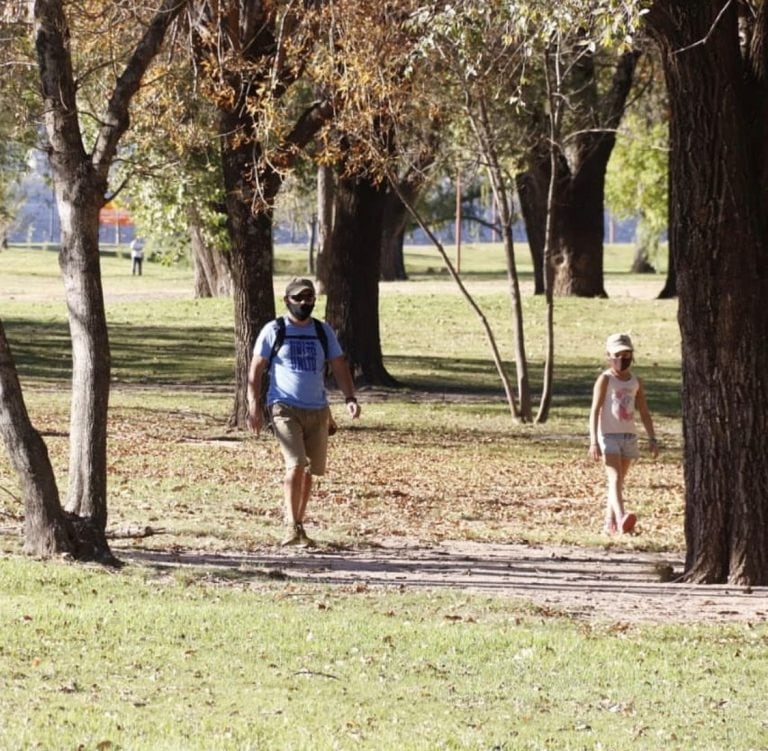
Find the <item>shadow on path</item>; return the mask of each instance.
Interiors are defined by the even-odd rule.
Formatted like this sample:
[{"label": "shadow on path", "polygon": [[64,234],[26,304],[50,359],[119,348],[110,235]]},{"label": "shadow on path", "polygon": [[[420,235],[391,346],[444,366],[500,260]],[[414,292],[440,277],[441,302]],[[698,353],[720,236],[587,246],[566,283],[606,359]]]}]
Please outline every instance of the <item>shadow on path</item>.
[{"label": "shadow on path", "polygon": [[727,586],[703,586],[660,581],[661,575],[682,571],[682,560],[657,554],[613,550],[448,541],[437,545],[425,545],[394,538],[374,547],[347,549],[332,548],[298,549],[268,548],[241,554],[215,554],[115,547],[114,552],[123,560],[152,566],[162,570],[197,567],[231,573],[237,571],[241,580],[267,578],[341,586],[391,586],[403,588],[449,588],[521,599],[548,613],[605,621],[675,623],[685,622],[768,621],[768,589]]}]

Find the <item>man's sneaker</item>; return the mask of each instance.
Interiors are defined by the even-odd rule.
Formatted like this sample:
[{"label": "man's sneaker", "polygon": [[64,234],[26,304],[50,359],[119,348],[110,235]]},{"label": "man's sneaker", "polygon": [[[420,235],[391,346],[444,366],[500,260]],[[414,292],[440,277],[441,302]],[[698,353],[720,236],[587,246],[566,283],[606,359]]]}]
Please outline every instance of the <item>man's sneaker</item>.
[{"label": "man's sneaker", "polygon": [[300,540],[299,544],[305,547],[315,547],[316,545],[315,541],[307,535],[303,527],[303,523],[296,523],[296,530],[299,536]]},{"label": "man's sneaker", "polygon": [[294,524],[291,530],[284,540],[281,542],[281,546],[296,546],[304,544],[302,536],[303,529],[300,524]]},{"label": "man's sneaker", "polygon": [[621,532],[627,534],[633,532],[636,524],[637,518],[634,513],[627,513],[623,518],[621,524]]}]

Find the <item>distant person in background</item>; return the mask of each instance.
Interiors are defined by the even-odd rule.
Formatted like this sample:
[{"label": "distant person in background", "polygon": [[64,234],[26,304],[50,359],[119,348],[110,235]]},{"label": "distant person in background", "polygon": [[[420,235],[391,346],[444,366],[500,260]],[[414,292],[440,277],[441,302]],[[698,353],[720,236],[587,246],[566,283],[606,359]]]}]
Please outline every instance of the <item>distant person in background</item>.
[{"label": "distant person in background", "polygon": [[137,237],[130,243],[132,266],[132,275],[142,275],[142,266],[144,254],[143,247],[144,249],[144,243],[143,239]]}]

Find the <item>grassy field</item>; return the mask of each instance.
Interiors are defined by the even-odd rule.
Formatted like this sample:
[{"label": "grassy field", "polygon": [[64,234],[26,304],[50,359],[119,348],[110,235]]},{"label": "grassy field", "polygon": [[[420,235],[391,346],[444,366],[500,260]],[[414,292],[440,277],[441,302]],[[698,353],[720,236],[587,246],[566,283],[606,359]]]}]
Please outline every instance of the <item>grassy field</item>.
[{"label": "grassy field", "polygon": [[[16,482],[4,458],[0,460],[0,628],[0,748],[6,749],[591,749],[766,749],[767,628],[763,625],[693,626],[584,622],[508,600],[458,593],[303,585],[259,569],[177,571],[133,563],[117,573],[80,565],[25,560],[19,553],[20,504]],[[343,428],[333,440],[329,470],[310,506],[310,532],[326,545],[355,547],[398,536],[428,543],[449,539],[614,546],[640,551],[678,551],[683,545],[676,302],[654,300],[664,278],[627,275],[631,249],[612,246],[606,257],[608,300],[557,300],[556,399],[548,424],[518,426],[511,421],[481,330],[430,248],[409,249],[410,281],[381,286],[381,332],[386,365],[406,388],[363,393],[363,419],[346,423],[332,395]],[[193,300],[190,271],[145,262],[145,276],[132,279],[128,260],[117,255],[102,259],[113,360],[109,447],[110,528],[147,523],[163,534],[119,543],[126,549],[226,552],[271,550],[282,533],[279,456],[273,441],[227,431],[233,377],[231,300]],[[63,491],[66,487],[69,360],[65,309],[55,253],[14,248],[1,254],[0,315],[10,339],[33,422],[43,432]],[[603,471],[587,459],[586,425],[592,382],[602,366],[603,341],[612,330],[630,330],[637,343],[637,372],[644,377],[665,451],[656,463],[644,458],[632,472],[629,497],[640,518],[640,536],[608,541],[600,536]],[[493,247],[464,248],[461,273],[494,327],[505,358],[511,358],[509,308],[501,251]],[[540,378],[544,312],[541,300],[525,295],[527,346],[534,382]],[[303,252],[285,247],[278,252],[276,290],[305,266]]]}]

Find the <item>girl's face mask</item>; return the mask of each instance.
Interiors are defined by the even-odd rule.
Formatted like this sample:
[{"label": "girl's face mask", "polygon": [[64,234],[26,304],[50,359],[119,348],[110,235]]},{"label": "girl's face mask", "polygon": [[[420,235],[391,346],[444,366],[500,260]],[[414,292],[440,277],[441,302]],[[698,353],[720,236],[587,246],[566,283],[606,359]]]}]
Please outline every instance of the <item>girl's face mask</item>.
[{"label": "girl's face mask", "polygon": [[611,357],[610,360],[612,366],[614,370],[618,372],[622,372],[628,369],[632,363],[633,357],[630,353],[622,356],[615,357]]}]

